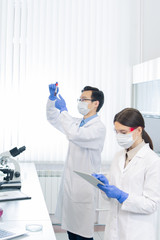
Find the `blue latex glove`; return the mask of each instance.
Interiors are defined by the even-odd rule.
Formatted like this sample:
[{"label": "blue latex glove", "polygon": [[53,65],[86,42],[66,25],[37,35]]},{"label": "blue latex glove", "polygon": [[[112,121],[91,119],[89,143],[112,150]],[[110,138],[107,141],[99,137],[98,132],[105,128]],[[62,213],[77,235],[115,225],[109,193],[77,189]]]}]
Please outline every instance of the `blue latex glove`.
[{"label": "blue latex glove", "polygon": [[115,186],[113,185],[107,185],[107,184],[104,186],[100,184],[96,185],[103,191],[105,192],[109,199],[110,198],[115,198],[121,203],[122,203],[127,199],[129,194],[124,192]]},{"label": "blue latex glove", "polygon": [[99,174],[93,173],[92,176],[93,176],[106,185],[109,185],[109,181],[108,180],[103,174]]},{"label": "blue latex glove", "polygon": [[59,93],[59,98],[57,98],[55,103],[55,107],[60,110],[60,112],[64,111],[68,111],[66,105],[65,101]]},{"label": "blue latex glove", "polygon": [[[56,84],[50,84],[49,87],[50,94],[49,99],[53,101],[57,99],[57,94],[59,92],[59,88],[57,86],[57,92],[56,94],[55,92],[56,88]],[[57,82],[56,81],[56,83],[57,83]]]}]

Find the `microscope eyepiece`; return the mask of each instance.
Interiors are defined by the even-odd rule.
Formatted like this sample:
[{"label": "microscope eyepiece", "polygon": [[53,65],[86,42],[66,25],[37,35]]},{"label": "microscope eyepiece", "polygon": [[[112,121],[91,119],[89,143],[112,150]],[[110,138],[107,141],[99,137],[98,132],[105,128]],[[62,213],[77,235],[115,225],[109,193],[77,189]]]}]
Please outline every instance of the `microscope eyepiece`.
[{"label": "microscope eyepiece", "polygon": [[12,149],[9,151],[12,156],[14,157],[18,155],[22,152],[26,150],[26,147],[24,146],[18,149],[17,147],[16,147]]},{"label": "microscope eyepiece", "polygon": [[19,153],[19,154],[27,149],[26,148],[24,145],[23,147],[22,147],[18,149]]}]

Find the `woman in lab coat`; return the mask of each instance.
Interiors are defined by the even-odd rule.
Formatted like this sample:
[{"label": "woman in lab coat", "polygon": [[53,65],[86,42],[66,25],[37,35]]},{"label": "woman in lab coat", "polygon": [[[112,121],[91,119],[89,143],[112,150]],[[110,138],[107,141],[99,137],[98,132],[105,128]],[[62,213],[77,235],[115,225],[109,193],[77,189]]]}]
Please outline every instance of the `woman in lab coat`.
[{"label": "woman in lab coat", "polygon": [[98,185],[103,194],[110,203],[110,209],[107,215],[105,234],[104,240],[159,240],[156,238],[157,220],[157,209],[160,202],[160,159],[156,153],[152,150],[153,148],[152,142],[145,130],[144,120],[141,114],[138,110],[131,108],[127,108],[115,115],[114,122],[117,140],[120,146],[122,146],[124,149],[117,153],[113,161],[107,178],[101,174],[94,174],[95,177],[103,182],[105,186]]},{"label": "woman in lab coat", "polygon": [[105,136],[105,127],[97,113],[103,105],[104,99],[103,92],[96,88],[86,87],[83,89],[79,100],[78,107],[79,112],[85,117],[81,118],[74,118],[68,113],[64,99],[59,94],[59,97],[55,97],[55,84],[49,85],[50,95],[47,104],[47,119],[53,126],[65,134],[69,142],[69,145],[59,192],[59,196],[57,201],[56,216],[60,220],[62,228],[67,230],[69,238],[76,240],[85,239],[92,240],[94,232],[95,210],[95,189],[88,183],[77,175],[74,171],[86,172],[87,173],[92,173],[100,170],[101,158],[101,153],[103,148]]}]

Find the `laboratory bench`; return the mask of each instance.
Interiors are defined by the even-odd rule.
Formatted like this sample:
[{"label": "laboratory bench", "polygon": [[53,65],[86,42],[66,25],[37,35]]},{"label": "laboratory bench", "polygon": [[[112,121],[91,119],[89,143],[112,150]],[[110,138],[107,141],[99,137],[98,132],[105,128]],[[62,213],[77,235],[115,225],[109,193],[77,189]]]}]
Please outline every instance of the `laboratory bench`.
[{"label": "laboratory bench", "polygon": [[0,219],[0,227],[2,228],[6,226],[15,226],[20,228],[25,229],[27,224],[38,224],[42,226],[42,230],[37,232],[32,232],[28,231],[27,234],[20,237],[14,238],[18,240],[20,239],[33,240],[55,240],[56,238],[54,233],[53,228],[42,192],[34,163],[20,163],[22,185],[21,190],[22,192],[31,197],[31,199],[23,200],[16,200],[10,201],[0,202],[0,206],[3,210],[3,214]]}]

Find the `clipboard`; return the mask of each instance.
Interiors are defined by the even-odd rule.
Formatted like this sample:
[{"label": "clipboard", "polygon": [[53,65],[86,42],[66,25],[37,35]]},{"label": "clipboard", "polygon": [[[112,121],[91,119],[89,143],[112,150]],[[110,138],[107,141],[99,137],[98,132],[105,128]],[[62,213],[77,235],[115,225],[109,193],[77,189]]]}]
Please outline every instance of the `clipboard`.
[{"label": "clipboard", "polygon": [[77,171],[74,171],[75,173],[84,179],[95,187],[99,189],[97,185],[98,184],[104,185],[104,183],[103,183],[99,180],[90,174],[85,173]]}]

